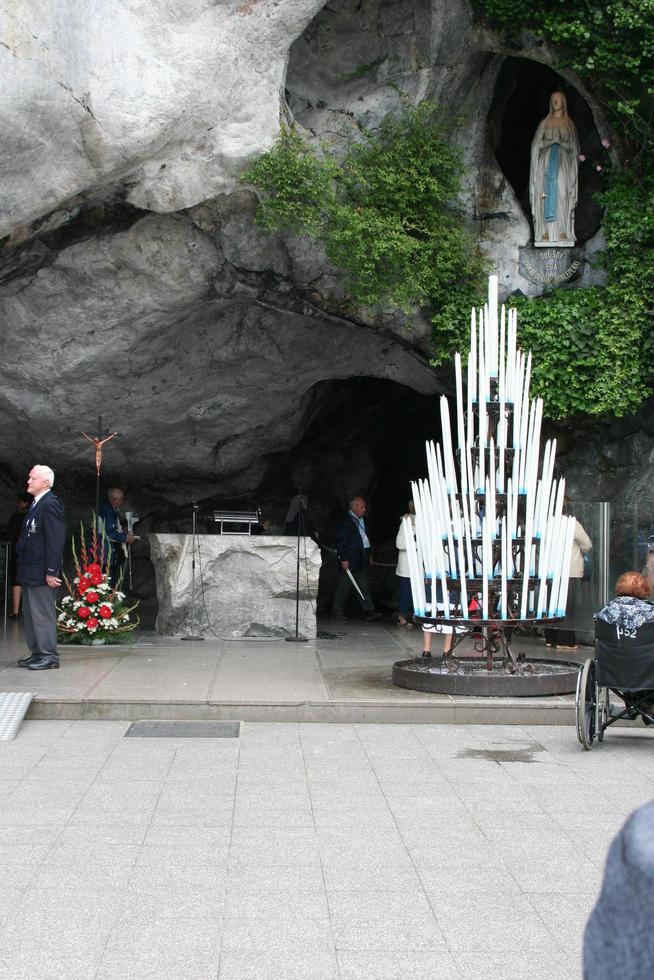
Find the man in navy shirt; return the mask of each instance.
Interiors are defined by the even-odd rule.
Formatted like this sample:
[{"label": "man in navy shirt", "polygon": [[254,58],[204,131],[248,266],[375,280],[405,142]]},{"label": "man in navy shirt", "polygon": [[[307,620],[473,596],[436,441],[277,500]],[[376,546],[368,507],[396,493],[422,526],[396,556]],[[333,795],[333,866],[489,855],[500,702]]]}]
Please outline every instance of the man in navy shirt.
[{"label": "man in navy shirt", "polygon": [[52,492],[54,473],[50,467],[37,465],[31,469],[27,482],[27,490],[33,497],[33,502],[25,517],[16,546],[17,558],[17,582],[23,588],[23,610],[26,642],[31,652],[30,656],[17,662],[20,666],[35,670],[58,669],[59,659],[56,643],[56,590],[61,584],[61,571],[66,529],[63,503]]},{"label": "man in navy shirt", "polygon": [[376,613],[370,593],[368,570],[372,563],[370,543],[364,518],[367,508],[366,500],[358,495],[350,501],[350,508],[346,520],[338,526],[336,538],[336,550],[340,567],[332,607],[332,619],[344,619],[345,603],[349,593],[353,586],[347,572],[351,573],[363,595],[363,599],[356,593],[366,619],[377,619],[381,615]]}]

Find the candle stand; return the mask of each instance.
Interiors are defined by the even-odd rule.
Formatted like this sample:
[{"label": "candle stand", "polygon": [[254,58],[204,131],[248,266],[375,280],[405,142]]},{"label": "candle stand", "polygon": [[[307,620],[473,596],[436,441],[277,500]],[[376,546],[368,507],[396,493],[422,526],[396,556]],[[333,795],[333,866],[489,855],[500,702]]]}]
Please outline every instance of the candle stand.
[{"label": "candle stand", "polygon": [[[517,316],[515,310],[497,309],[497,276],[490,276],[487,305],[472,313],[465,399],[461,355],[455,355],[457,447],[455,451],[447,397],[440,400],[442,443],[426,443],[428,478],[412,483],[416,534],[409,518],[403,519],[416,623],[452,628],[452,647],[442,658],[421,658],[394,664],[393,683],[415,690],[476,695],[509,695],[560,694],[575,690],[579,665],[550,660],[530,659],[512,649],[515,632],[521,626],[550,626],[565,619],[570,563],[576,521],[564,511],[565,480],[554,478],[556,440],[546,442],[541,466],[540,437],[543,409],[542,399],[530,400],[531,354],[526,357],[517,346]],[[457,647],[473,634],[476,657],[453,655]]]}]

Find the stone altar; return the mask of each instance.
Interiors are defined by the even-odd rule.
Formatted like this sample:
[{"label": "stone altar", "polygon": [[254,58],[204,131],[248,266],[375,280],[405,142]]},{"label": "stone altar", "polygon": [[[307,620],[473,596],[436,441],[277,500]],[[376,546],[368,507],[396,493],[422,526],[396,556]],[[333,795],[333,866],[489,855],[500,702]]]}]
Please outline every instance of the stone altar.
[{"label": "stone altar", "polygon": [[[295,633],[295,603],[297,539],[285,536],[249,535],[197,535],[195,628],[196,633],[207,636],[235,637],[249,635],[290,635]],[[165,635],[191,633],[192,535],[155,533],[149,535],[151,558],[155,569],[158,606],[156,630]],[[310,538],[302,538],[300,545],[301,562],[300,574],[299,633],[308,638],[316,638],[315,606],[321,562],[320,549]]]}]

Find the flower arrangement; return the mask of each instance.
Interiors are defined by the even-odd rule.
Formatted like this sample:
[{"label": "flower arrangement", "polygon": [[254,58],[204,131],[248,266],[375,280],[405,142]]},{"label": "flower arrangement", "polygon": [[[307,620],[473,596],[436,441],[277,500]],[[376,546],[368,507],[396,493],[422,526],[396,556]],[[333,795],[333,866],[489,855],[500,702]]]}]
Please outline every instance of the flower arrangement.
[{"label": "flower arrangement", "polygon": [[133,640],[133,632],[139,624],[138,618],[133,621],[129,615],[137,608],[138,602],[128,607],[125,594],[121,591],[122,573],[116,587],[112,586],[109,573],[110,546],[103,532],[100,538],[94,521],[90,536],[90,545],[88,549],[83,525],[80,534],[80,553],[78,558],[74,537],[72,544],[75,574],[71,584],[67,577],[63,576],[69,594],[64,596],[58,609],[57,625],[58,637],[61,642],[88,644],[101,640],[107,643],[124,643]]}]

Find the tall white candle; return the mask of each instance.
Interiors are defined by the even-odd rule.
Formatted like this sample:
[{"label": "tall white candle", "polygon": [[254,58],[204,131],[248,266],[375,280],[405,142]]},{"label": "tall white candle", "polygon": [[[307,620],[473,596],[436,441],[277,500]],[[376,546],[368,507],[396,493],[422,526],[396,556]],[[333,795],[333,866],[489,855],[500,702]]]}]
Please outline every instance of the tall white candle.
[{"label": "tall white candle", "polygon": [[489,451],[489,479],[488,483],[489,491],[486,502],[490,521],[490,534],[493,541],[496,537],[496,532],[497,528],[496,523],[496,492],[495,469],[495,451],[494,440],[491,436]]},{"label": "tall white candle", "polygon": [[504,621],[507,617],[507,596],[508,584],[507,580],[508,560],[507,521],[504,515],[501,524],[501,617]]},{"label": "tall white candle", "polygon": [[486,546],[486,529],[487,521],[484,516],[482,522],[482,619],[488,620],[488,603],[489,591],[488,586],[489,572],[488,568],[489,562],[489,550]]},{"label": "tall white candle", "polygon": [[465,447],[464,405],[461,355],[457,352],[455,355],[456,396],[457,408],[457,424],[458,446],[461,455]]}]

